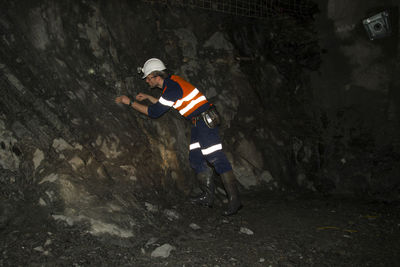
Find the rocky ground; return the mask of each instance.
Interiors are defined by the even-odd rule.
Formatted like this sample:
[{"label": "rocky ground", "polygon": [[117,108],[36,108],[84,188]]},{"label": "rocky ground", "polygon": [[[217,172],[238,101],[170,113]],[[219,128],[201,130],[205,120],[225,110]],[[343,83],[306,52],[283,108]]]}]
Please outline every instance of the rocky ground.
[{"label": "rocky ground", "polygon": [[20,202],[18,214],[1,230],[0,247],[1,253],[0,266],[7,266],[400,266],[400,203],[382,203],[351,199],[303,195],[272,195],[265,192],[253,193],[242,194],[244,207],[236,216],[225,218],[220,215],[221,207],[220,202],[212,209],[193,206],[182,199],[178,199],[152,206],[156,208],[148,213],[152,223],[142,227],[136,236],[125,239],[116,239],[109,236],[94,236],[87,232],[85,225],[69,225],[64,222],[56,221],[26,200]]}]

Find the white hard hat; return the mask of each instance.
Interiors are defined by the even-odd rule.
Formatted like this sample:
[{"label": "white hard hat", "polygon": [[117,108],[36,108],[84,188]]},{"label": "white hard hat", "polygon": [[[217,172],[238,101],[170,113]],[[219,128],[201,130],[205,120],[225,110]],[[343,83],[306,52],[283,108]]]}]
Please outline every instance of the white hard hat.
[{"label": "white hard hat", "polygon": [[151,72],[156,71],[161,71],[166,69],[166,68],[163,62],[160,60],[156,58],[151,58],[145,62],[143,67],[141,69],[139,66],[138,70],[139,72],[143,72],[143,79],[147,77]]}]

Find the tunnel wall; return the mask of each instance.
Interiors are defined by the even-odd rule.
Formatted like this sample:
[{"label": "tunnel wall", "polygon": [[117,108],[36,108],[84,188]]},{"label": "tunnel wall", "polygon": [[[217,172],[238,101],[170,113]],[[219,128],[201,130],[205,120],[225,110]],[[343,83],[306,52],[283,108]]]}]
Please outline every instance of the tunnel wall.
[{"label": "tunnel wall", "polygon": [[[367,197],[385,196],[393,192],[391,199],[398,198],[398,98],[396,91],[398,80],[395,74],[397,50],[396,34],[387,43],[396,54],[387,53],[383,44],[371,43],[356,26],[333,26],[340,18],[332,9],[332,1],[322,6],[317,29],[311,19],[287,17],[278,21],[260,20],[210,12],[203,10],[137,1],[77,1],[67,2],[1,2],[1,10],[7,10],[0,18],[1,40],[0,159],[2,190],[2,224],[14,215],[11,207],[18,201],[26,200],[28,195],[32,203],[46,209],[54,218],[72,224],[78,221],[88,221],[94,234],[105,232],[125,237],[135,235],[131,226],[150,220],[145,214],[158,202],[172,201],[177,197],[186,197],[197,185],[188,162],[190,125],[173,110],[155,121],[128,108],[114,103],[115,97],[122,94],[132,97],[140,91],[159,97],[160,91],[148,89],[136,70],[148,58],[157,57],[165,61],[170,72],[183,76],[194,84],[217,106],[223,121],[220,131],[225,151],[233,166],[241,191],[262,190],[266,192],[320,192],[326,194],[354,194]],[[223,191],[219,177],[215,176],[219,188]]]},{"label": "tunnel wall", "polygon": [[[264,187],[270,190],[286,190],[286,182],[291,179],[280,128],[267,127],[255,88],[241,69],[240,62],[252,60],[251,56],[239,54],[231,37],[236,23],[243,22],[241,29],[244,33],[255,30],[254,19],[245,19],[188,8],[174,9],[169,6],[141,2],[121,1],[114,3],[108,1],[26,2],[1,2],[1,10],[7,10],[1,17],[1,55],[0,156],[2,191],[1,217],[2,227],[18,214],[17,203],[29,201],[29,205],[45,209],[55,220],[62,220],[71,225],[77,222],[89,222],[91,232],[95,234],[106,233],[123,237],[134,236],[132,225],[143,225],[150,220],[147,212],[178,197],[185,197],[197,185],[188,162],[190,124],[173,110],[155,121],[113,101],[116,96],[123,94],[133,97],[140,91],[159,97],[160,91],[149,89],[135,70],[151,57],[157,57],[163,60],[171,72],[183,76],[205,93],[209,100],[217,106],[223,121],[220,131],[225,151],[234,168],[241,190]],[[270,63],[271,84],[280,85],[280,75]],[[245,34],[236,34],[236,42],[247,43]],[[223,193],[221,182],[216,175],[217,183]],[[257,142],[267,140],[261,148]],[[241,107],[245,111],[239,116]]]},{"label": "tunnel wall", "polygon": [[[389,202],[399,198],[399,187],[398,176],[400,172],[399,157],[399,108],[400,100],[398,91],[399,79],[399,35],[398,4],[394,1],[385,1],[381,2],[373,1],[326,1],[322,4],[321,13],[316,22],[321,42],[321,48],[326,50],[322,55],[322,64],[320,70],[312,74],[312,85],[315,97],[314,101],[321,124],[320,142],[319,146],[322,164],[322,179],[330,181],[331,185],[339,191],[352,192],[360,196],[372,196]],[[391,35],[381,39],[370,40],[362,22],[366,18],[386,10],[389,14]]]}]

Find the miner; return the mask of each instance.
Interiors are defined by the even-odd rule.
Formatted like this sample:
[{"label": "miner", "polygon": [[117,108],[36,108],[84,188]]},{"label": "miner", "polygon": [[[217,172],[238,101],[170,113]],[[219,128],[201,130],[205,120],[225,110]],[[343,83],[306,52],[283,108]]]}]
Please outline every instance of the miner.
[{"label": "miner", "polygon": [[[136,101],[124,95],[120,96],[115,99],[116,103],[123,103],[152,118],[158,118],[172,107],[191,123],[191,134],[189,158],[191,166],[194,170],[197,178],[202,186],[203,193],[197,197],[190,200],[194,203],[211,207],[214,201],[215,187],[213,179],[213,171],[206,162],[208,162],[220,176],[223,182],[229,201],[226,209],[222,214],[226,216],[236,214],[242,206],[240,201],[236,184],[236,180],[231,165],[222,149],[222,146],[218,131],[219,117],[214,105],[210,103],[204,95],[193,85],[177,75],[169,75],[164,64],[160,59],[152,58],[145,62],[143,67],[138,70],[143,74],[143,78],[151,88],[158,88],[162,90],[162,94],[158,99],[148,94],[140,93],[136,96]],[[149,106],[138,103],[137,101],[147,100],[153,103]]]}]

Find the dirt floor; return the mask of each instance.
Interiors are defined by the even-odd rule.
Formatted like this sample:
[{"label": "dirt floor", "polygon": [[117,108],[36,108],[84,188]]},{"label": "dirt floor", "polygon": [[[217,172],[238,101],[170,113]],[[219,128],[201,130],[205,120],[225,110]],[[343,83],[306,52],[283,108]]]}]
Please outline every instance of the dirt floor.
[{"label": "dirt floor", "polygon": [[[139,234],[132,238],[121,240],[108,237],[96,237],[86,232],[85,225],[69,226],[62,222],[56,222],[27,203],[21,206],[21,212],[1,231],[0,248],[0,266],[400,266],[400,203],[382,203],[315,196],[273,196],[265,193],[250,193],[242,195],[244,207],[237,215],[226,218],[220,215],[221,207],[218,205],[212,209],[194,206],[186,202],[175,202],[173,207],[166,207],[174,210],[181,215],[178,219],[170,220],[164,216],[155,214],[156,221],[154,225],[142,228]],[[164,244],[169,244],[174,247],[167,258],[155,258],[150,255],[155,249]],[[193,223],[201,229],[194,229]]]}]

